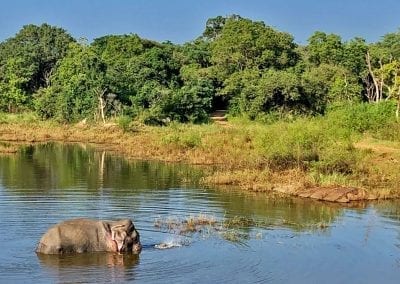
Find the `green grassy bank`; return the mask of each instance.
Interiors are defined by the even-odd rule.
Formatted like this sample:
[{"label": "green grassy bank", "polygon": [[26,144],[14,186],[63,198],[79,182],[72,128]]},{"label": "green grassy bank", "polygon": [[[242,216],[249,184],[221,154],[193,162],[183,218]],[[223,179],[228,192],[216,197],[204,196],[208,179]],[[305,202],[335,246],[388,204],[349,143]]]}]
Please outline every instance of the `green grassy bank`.
[{"label": "green grassy bank", "polygon": [[[184,124],[172,124],[162,127],[149,127],[125,118],[105,124],[80,123],[64,125],[49,121],[41,121],[31,114],[12,115],[6,114],[0,115],[0,140],[18,142],[39,142],[52,141],[94,143],[103,148],[120,153],[132,158],[160,160],[210,166],[205,171],[204,183],[215,185],[236,185],[246,190],[259,191],[273,190],[296,195],[317,188],[357,188],[364,192],[357,199],[395,198],[400,196],[400,124],[394,119],[395,106],[390,102],[377,104],[362,104],[342,106],[330,109],[325,116],[317,117],[270,119],[268,123],[250,121],[243,118],[232,118],[225,124],[204,124],[200,125]],[[1,152],[14,152],[2,145]]]}]

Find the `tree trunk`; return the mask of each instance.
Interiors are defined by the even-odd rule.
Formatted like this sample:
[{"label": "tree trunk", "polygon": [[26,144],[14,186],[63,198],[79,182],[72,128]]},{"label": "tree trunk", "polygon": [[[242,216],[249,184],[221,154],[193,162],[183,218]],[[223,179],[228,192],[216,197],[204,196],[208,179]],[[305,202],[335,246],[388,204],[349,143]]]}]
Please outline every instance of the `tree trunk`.
[{"label": "tree trunk", "polygon": [[396,121],[399,122],[400,108],[400,90],[397,95],[397,101],[396,116]]},{"label": "tree trunk", "polygon": [[377,102],[380,100],[381,96],[381,89],[380,85],[377,80],[374,73],[373,72],[371,64],[370,55],[368,51],[367,50],[366,58],[366,62],[368,67],[369,73],[372,79],[374,87],[374,98],[369,98],[369,100],[374,100]]},{"label": "tree trunk", "polygon": [[102,97],[102,96],[97,97],[99,98],[99,105],[100,113],[103,123],[105,124],[104,108],[105,107],[104,105],[104,101]]},{"label": "tree trunk", "polygon": [[106,89],[97,89],[95,92],[97,96],[99,101],[99,105],[98,106],[101,118],[104,124],[105,124],[105,117],[104,110],[106,106],[106,104],[103,98],[104,94],[106,93]]}]

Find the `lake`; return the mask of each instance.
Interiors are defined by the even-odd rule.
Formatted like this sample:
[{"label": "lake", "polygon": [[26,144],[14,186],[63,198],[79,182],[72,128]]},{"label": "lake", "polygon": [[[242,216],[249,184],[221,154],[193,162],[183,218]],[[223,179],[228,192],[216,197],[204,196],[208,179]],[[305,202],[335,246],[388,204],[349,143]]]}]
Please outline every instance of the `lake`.
[{"label": "lake", "polygon": [[[180,164],[169,164],[151,161],[132,161],[82,144],[66,145],[51,143],[34,146],[23,146],[17,154],[0,156],[0,283],[118,283],[122,282],[147,283],[373,283],[400,283],[400,201],[384,201],[346,206],[296,198],[284,198],[273,194],[247,193],[231,188],[217,189],[207,188],[199,183],[202,175],[201,169]],[[105,219],[132,218],[141,236],[143,250],[139,256],[101,253],[57,256],[38,256],[34,251],[40,237],[50,226],[63,220],[78,217]],[[211,221],[190,231],[187,227],[190,221],[202,218]],[[161,243],[172,245],[170,249],[156,248]]]}]

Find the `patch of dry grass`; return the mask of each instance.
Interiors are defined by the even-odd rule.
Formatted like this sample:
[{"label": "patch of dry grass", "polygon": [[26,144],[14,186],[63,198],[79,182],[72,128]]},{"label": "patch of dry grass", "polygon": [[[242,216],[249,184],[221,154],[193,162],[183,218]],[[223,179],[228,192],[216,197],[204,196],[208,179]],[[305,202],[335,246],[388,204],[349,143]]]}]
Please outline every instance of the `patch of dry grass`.
[{"label": "patch of dry grass", "polygon": [[165,219],[157,218],[154,223],[154,226],[160,229],[165,229],[171,232],[178,234],[182,234],[198,232],[205,228],[209,228],[217,226],[217,222],[213,216],[202,214],[195,216],[190,216],[186,218],[182,219],[175,217],[169,217]]},{"label": "patch of dry grass", "polygon": [[15,144],[0,144],[0,154],[6,155],[9,154],[13,154],[18,152],[20,146],[19,146]]}]

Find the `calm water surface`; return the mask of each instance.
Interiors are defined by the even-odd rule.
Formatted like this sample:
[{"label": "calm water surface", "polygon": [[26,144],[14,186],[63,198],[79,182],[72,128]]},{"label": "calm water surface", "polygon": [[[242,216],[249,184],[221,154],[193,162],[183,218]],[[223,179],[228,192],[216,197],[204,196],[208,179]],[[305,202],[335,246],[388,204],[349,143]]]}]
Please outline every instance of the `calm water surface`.
[{"label": "calm water surface", "polygon": [[[128,161],[82,145],[71,145],[48,144],[32,147],[24,147],[19,154],[0,157],[0,283],[114,283],[123,282],[146,283],[387,283],[400,283],[400,203],[396,201],[364,204],[346,208],[342,206],[300,199],[280,198],[273,196],[242,193],[234,190],[216,190],[203,188],[194,182],[201,176],[200,170],[181,165],[138,161]],[[102,219],[132,218],[140,233],[144,248],[139,257],[127,255],[97,254],[65,256],[37,256],[34,252],[37,242],[48,227],[63,220],[77,217],[86,217]],[[200,215],[212,216],[217,221],[234,223],[238,218],[252,221],[229,229],[217,230],[205,227],[201,232],[180,234],[165,227],[155,226],[161,220],[181,220]],[[161,251],[153,246],[163,242],[178,244],[183,246]]]}]

